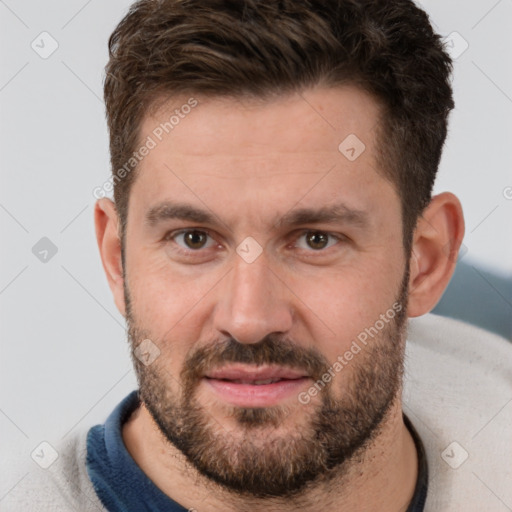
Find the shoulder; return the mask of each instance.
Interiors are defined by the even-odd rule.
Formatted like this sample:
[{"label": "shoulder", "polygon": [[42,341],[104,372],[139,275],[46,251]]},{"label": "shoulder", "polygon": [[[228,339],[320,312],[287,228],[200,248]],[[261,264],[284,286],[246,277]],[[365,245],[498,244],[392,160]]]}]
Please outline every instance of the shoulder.
[{"label": "shoulder", "polygon": [[468,505],[474,510],[507,510],[503,503],[512,504],[512,491],[508,484],[512,478],[512,470],[506,455],[512,453],[511,421],[512,417],[512,343],[501,337],[460,321],[431,314],[409,321],[406,353],[403,402],[405,412],[413,423],[424,443],[429,467],[429,490],[426,510],[469,510]]},{"label": "shoulder", "polygon": [[[3,498],[0,508],[4,512],[67,512],[76,510],[87,512],[102,512],[106,510],[102,505],[95,492],[86,470],[87,430],[82,430],[73,434],[54,446],[47,444],[42,445],[33,453],[34,461],[30,460],[21,469],[24,475],[17,485]],[[36,463],[37,458],[40,462]]]}]

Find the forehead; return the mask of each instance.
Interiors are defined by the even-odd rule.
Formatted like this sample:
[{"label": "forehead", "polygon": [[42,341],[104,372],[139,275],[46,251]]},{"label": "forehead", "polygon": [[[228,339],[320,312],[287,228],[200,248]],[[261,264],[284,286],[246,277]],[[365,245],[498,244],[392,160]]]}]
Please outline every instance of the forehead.
[{"label": "forehead", "polygon": [[[157,104],[160,108],[153,108],[144,119],[141,128],[141,137],[152,135],[160,142],[160,138],[167,139],[168,148],[191,155],[213,155],[227,149],[231,155],[240,154],[265,157],[264,151],[272,150],[291,153],[305,151],[337,150],[339,144],[350,134],[356,135],[368,145],[372,145],[380,108],[376,100],[366,92],[353,86],[344,86],[337,88],[317,88],[297,93],[282,95],[266,100],[258,98],[207,97],[182,95]],[[187,106],[194,103],[193,108]]]},{"label": "forehead", "polygon": [[230,98],[206,98],[184,95],[170,99],[146,116],[141,126],[140,143],[151,140],[152,148],[139,164],[139,173],[131,192],[138,196],[136,203],[150,207],[169,198],[186,197],[193,203],[219,204],[219,199],[224,202],[223,209],[229,211],[233,203],[244,204],[244,211],[250,213],[250,202],[258,203],[259,209],[286,210],[299,202],[304,206],[333,202],[344,196],[346,205],[359,209],[371,204],[382,187],[395,188],[378,171],[376,143],[380,106],[368,93],[351,86],[337,88],[318,88],[274,98],[266,101]]}]

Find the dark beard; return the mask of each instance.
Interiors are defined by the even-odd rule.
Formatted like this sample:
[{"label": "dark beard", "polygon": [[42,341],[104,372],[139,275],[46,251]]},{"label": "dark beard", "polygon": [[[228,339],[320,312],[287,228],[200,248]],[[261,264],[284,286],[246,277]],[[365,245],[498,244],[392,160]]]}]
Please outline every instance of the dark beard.
[{"label": "dark beard", "polygon": [[[321,402],[295,406],[305,408],[305,421],[280,436],[274,432],[290,413],[285,406],[258,408],[226,407],[238,427],[231,434],[199,404],[196,395],[197,386],[207,370],[231,362],[254,364],[276,364],[303,370],[312,376],[314,382],[320,379],[330,366],[324,357],[314,349],[306,349],[285,339],[270,335],[255,344],[245,344],[229,339],[198,348],[187,357],[179,377],[180,396],[168,389],[168,383],[179,380],[167,372],[162,361],[172,350],[172,341],[155,341],[147,330],[138,329],[134,324],[131,309],[127,308],[132,354],[138,379],[140,397],[166,439],[181,451],[198,472],[225,488],[238,494],[258,498],[290,498],[302,493],[311,485],[329,481],[347,471],[356,455],[364,451],[379,434],[382,423],[394,404],[401,387],[403,368],[403,344],[406,314],[408,272],[405,272],[398,301],[403,307],[348,365],[352,374],[339,399],[335,398],[332,387],[337,380],[336,375],[318,394]],[[133,354],[136,344],[145,338],[151,338],[162,350],[162,356],[149,366],[144,366]],[[125,298],[129,305],[129,295],[125,289]]]}]

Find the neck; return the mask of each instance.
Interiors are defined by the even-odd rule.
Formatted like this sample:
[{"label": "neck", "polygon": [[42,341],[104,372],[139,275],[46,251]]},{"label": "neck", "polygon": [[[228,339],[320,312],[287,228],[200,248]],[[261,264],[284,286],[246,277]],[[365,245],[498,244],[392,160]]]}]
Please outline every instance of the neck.
[{"label": "neck", "polygon": [[296,498],[283,500],[275,499],[258,500],[236,495],[203,477],[190,465],[181,452],[164,438],[148,411],[142,403],[123,427],[123,440],[130,454],[148,477],[169,497],[186,508],[203,512],[243,512],[247,511],[284,512],[300,509],[307,512],[329,507],[341,511],[354,511],[405,512],[412,498],[417,478],[417,456],[414,442],[403,421],[401,402],[398,398],[383,422],[375,439],[351,459],[338,477],[313,486]]}]

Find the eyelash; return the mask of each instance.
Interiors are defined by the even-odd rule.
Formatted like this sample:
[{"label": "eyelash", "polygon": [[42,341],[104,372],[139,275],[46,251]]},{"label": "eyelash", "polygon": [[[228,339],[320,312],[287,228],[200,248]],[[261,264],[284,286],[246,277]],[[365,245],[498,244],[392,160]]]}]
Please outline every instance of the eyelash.
[{"label": "eyelash", "polygon": [[[215,237],[211,233],[211,232],[205,229],[188,228],[175,231],[170,231],[166,233],[163,239],[164,242],[173,242],[175,246],[175,250],[180,254],[190,257],[201,257],[202,252],[204,256],[204,250],[216,247],[215,246],[204,249],[187,249],[178,244],[175,240],[179,235],[194,231],[205,234],[212,240],[216,241]],[[315,255],[325,255],[329,250],[340,242],[349,241],[346,236],[339,234],[335,234],[325,231],[308,229],[306,230],[301,230],[294,238],[296,244],[299,239],[307,234],[318,233],[326,235],[331,239],[333,239],[338,242],[324,249],[315,250],[313,249],[308,250],[299,248],[299,251],[306,253],[306,257],[315,257]],[[216,246],[221,245],[217,242]]]}]

